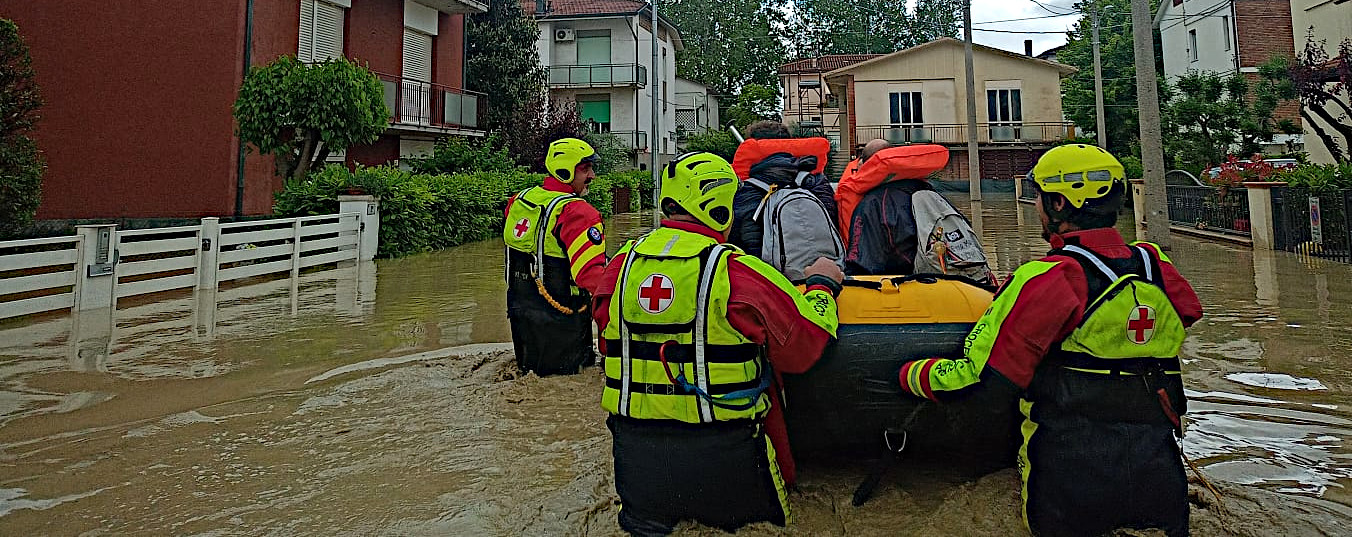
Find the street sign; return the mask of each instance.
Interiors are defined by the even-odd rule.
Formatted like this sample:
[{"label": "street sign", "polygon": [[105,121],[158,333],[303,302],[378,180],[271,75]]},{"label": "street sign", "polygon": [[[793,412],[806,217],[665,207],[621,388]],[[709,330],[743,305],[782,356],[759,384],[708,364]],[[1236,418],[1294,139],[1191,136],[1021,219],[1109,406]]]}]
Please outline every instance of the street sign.
[{"label": "street sign", "polygon": [[1322,216],[1320,208],[1320,201],[1318,197],[1309,196],[1309,215],[1312,242],[1316,244],[1322,244]]}]

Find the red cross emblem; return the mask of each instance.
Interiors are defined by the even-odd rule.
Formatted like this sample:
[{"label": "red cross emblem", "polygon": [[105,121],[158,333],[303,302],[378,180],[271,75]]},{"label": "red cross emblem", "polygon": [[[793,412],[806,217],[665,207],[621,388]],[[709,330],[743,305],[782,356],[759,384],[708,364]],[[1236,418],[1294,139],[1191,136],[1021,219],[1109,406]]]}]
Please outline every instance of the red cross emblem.
[{"label": "red cross emblem", "polygon": [[1137,305],[1129,316],[1127,324],[1127,331],[1128,339],[1134,343],[1140,345],[1147,343],[1152,339],[1155,325],[1156,313],[1150,306]]},{"label": "red cross emblem", "polygon": [[671,304],[674,293],[674,288],[671,280],[668,276],[658,273],[654,273],[646,278],[639,288],[639,305],[646,312],[655,314],[664,311]]},{"label": "red cross emblem", "polygon": [[515,237],[520,238],[524,236],[529,229],[529,221],[527,218],[523,218],[514,226]]}]

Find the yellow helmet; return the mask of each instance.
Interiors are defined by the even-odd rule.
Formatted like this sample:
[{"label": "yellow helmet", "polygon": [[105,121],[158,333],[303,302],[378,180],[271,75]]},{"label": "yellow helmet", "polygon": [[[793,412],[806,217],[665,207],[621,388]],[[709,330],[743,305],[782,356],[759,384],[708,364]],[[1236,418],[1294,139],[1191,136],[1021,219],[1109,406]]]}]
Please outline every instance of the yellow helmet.
[{"label": "yellow helmet", "polygon": [[1062,194],[1076,208],[1082,208],[1087,199],[1095,199],[1107,195],[1115,184],[1124,181],[1124,167],[1118,160],[1106,151],[1096,146],[1081,144],[1070,144],[1052,148],[1041,157],[1028,174],[1042,192]]},{"label": "yellow helmet", "polygon": [[596,152],[587,142],[574,138],[563,138],[553,142],[549,145],[545,159],[545,165],[548,173],[563,183],[572,183],[576,167],[582,162],[594,162],[596,158]]},{"label": "yellow helmet", "polygon": [[664,168],[661,178],[660,196],[664,204],[670,199],[699,221],[718,232],[724,232],[731,227],[732,217],[731,208],[734,196],[738,188],[737,177],[731,165],[722,157],[706,152],[690,152],[676,157]]}]

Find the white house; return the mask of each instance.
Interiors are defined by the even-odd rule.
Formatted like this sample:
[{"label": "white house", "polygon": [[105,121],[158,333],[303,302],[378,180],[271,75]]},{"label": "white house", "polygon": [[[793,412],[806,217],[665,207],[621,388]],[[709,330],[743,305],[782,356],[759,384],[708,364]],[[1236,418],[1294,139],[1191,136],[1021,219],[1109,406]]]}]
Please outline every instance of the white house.
[{"label": "white house", "polygon": [[[1292,56],[1294,52],[1291,39],[1292,15],[1290,0],[1163,0],[1154,17],[1154,24],[1160,33],[1165,78],[1171,82],[1189,71],[1209,72],[1222,74],[1243,73],[1252,83],[1259,81],[1258,67],[1275,56]],[[1303,136],[1277,134],[1267,150],[1274,152],[1286,152],[1289,146],[1299,147]],[[1297,104],[1292,102],[1278,107],[1274,116],[1299,121]]]},{"label": "white house", "polygon": [[700,83],[680,78],[675,80],[673,104],[675,108],[675,119],[678,142],[684,142],[687,135],[720,128],[719,104],[716,97],[710,94],[707,87]]},{"label": "white house", "polygon": [[[597,131],[616,135],[638,151],[637,164],[648,163],[652,151],[658,151],[660,161],[668,159],[677,151],[677,107],[673,101],[676,91],[675,52],[682,49],[680,33],[659,13],[659,48],[657,66],[652,65],[650,13],[646,3],[630,0],[522,0],[523,10],[532,14],[540,30],[537,51],[548,72],[550,101],[575,101],[583,119]],[[650,141],[654,81],[660,83],[661,132]]]}]

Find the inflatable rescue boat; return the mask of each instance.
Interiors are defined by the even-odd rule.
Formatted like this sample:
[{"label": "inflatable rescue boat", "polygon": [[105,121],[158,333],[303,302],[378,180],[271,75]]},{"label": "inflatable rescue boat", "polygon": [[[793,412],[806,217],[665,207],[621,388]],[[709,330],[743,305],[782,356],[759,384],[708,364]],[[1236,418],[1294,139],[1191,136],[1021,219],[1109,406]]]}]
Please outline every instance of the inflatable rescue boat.
[{"label": "inflatable rescue boat", "polygon": [[837,302],[840,321],[836,342],[827,348],[818,363],[803,375],[784,375],[785,413],[792,448],[797,455],[857,453],[875,454],[889,448],[899,450],[904,441],[907,455],[949,456],[960,455],[1003,462],[1013,451],[1019,418],[1012,404],[1000,409],[980,408],[961,402],[938,405],[901,392],[897,370],[906,361],[934,357],[961,358],[965,337],[992,301],[993,292],[966,279],[941,275],[900,276],[857,276],[847,280]]}]

